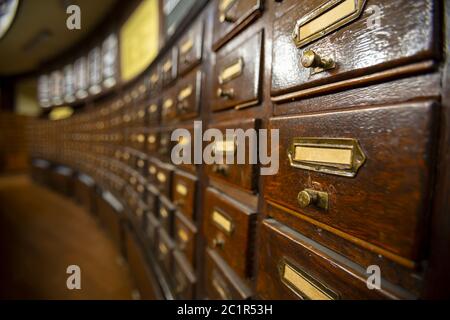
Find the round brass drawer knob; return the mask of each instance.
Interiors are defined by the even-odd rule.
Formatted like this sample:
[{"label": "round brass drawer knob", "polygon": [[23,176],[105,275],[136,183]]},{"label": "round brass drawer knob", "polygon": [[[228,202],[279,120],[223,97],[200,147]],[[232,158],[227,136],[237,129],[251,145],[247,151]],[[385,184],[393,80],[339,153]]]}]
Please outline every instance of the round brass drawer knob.
[{"label": "round brass drawer knob", "polygon": [[300,207],[305,208],[315,203],[317,199],[317,194],[315,194],[306,190],[304,190],[300,192],[297,197],[298,205],[299,203]]},{"label": "round brass drawer knob", "polygon": [[334,66],[334,61],[331,59],[327,58],[323,58],[315,52],[312,50],[308,50],[303,53],[301,60],[301,62],[302,66],[306,68],[319,68],[326,69],[333,68]]}]

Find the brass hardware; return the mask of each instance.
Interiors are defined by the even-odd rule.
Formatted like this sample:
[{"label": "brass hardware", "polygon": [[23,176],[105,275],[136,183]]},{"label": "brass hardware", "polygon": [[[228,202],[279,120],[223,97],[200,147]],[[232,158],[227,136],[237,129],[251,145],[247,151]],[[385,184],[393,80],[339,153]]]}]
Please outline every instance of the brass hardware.
[{"label": "brass hardware", "polygon": [[281,280],[286,286],[302,299],[315,300],[335,300],[339,298],[339,295],[329,288],[308,274],[304,271],[296,267],[284,259],[279,263],[278,267]]},{"label": "brass hardware", "polygon": [[140,185],[137,186],[137,190],[139,193],[143,193],[145,189],[144,190],[144,186]]},{"label": "brass hardware", "polygon": [[231,6],[235,1],[236,0],[221,0],[219,4],[219,21],[222,23],[226,22],[230,22],[231,23],[236,21],[236,18],[231,16],[227,11],[228,11]]},{"label": "brass hardware", "polygon": [[293,40],[296,46],[300,48],[324,36],[349,23],[359,18],[363,11],[366,0],[329,0],[297,21],[292,36]]},{"label": "brass hardware", "polygon": [[154,175],[155,173],[156,175],[156,167],[154,166],[150,166],[148,170],[150,174]]},{"label": "brass hardware", "polygon": [[312,205],[318,208],[328,210],[328,194],[325,192],[317,191],[310,189],[305,189],[298,194],[297,199],[298,203],[300,207],[305,208]]},{"label": "brass hardware", "polygon": [[181,241],[181,242],[185,244],[186,243],[189,241],[189,237],[186,231],[182,229],[179,229],[178,232],[178,237]]},{"label": "brass hardware", "polygon": [[192,85],[190,85],[180,91],[178,97],[178,101],[182,101],[191,96],[193,89]]},{"label": "brass hardware", "polygon": [[185,41],[185,42],[180,45],[180,54],[184,55],[185,54],[189,52],[192,48],[193,46],[193,42],[192,37]]},{"label": "brass hardware", "polygon": [[223,249],[225,244],[225,240],[219,236],[218,236],[212,240],[212,244],[214,248]]},{"label": "brass hardware", "polygon": [[163,71],[166,72],[170,71],[172,68],[172,64],[171,60],[167,60],[163,65]]},{"label": "brass hardware", "polygon": [[182,196],[186,196],[188,192],[188,190],[186,186],[182,184],[177,184],[176,187],[176,192]]},{"label": "brass hardware", "polygon": [[234,89],[232,88],[226,90],[222,88],[218,88],[217,91],[217,97],[219,98],[228,99],[232,99],[234,96]]},{"label": "brass hardware", "polygon": [[166,110],[171,108],[173,105],[173,101],[172,99],[168,99],[166,100],[165,100],[163,104],[163,108]]},{"label": "brass hardware", "polygon": [[366,157],[356,139],[342,138],[294,138],[292,143],[288,150],[288,158],[292,167],[307,170],[348,177],[355,177],[358,171],[365,161]]},{"label": "brass hardware", "polygon": [[145,164],[144,160],[140,159],[137,161],[137,165],[139,168],[143,168]]},{"label": "brass hardware", "polygon": [[213,155],[214,155],[217,153],[226,153],[224,154],[232,153],[234,154],[236,150],[236,143],[234,138],[231,140],[226,140],[218,141],[214,143],[212,151]]},{"label": "brass hardware", "polygon": [[229,166],[225,164],[216,164],[214,165],[213,166],[212,171],[217,174],[219,174],[226,177],[229,173]]},{"label": "brass hardware", "polygon": [[150,80],[151,84],[154,85],[158,82],[159,78],[158,74],[156,73],[155,73],[151,75]]},{"label": "brass hardware", "polygon": [[232,16],[225,12],[222,12],[219,17],[219,21],[222,23],[227,22],[232,23],[236,21],[236,18],[232,17]]},{"label": "brass hardware", "polygon": [[162,243],[160,243],[158,247],[160,252],[163,256],[166,256],[168,252],[168,248]]},{"label": "brass hardware", "polygon": [[242,74],[244,66],[244,62],[242,58],[238,58],[237,60],[223,69],[220,73],[218,77],[219,84],[223,84],[232,80],[238,77]]},{"label": "brass hardware", "polygon": [[147,139],[148,143],[152,144],[156,142],[156,136],[152,134],[153,135],[149,135]]},{"label": "brass hardware", "polygon": [[137,137],[137,138],[138,143],[142,143],[141,144],[145,142],[145,136],[143,134],[139,134]]},{"label": "brass hardware", "polygon": [[213,209],[212,215],[211,217],[214,224],[220,229],[224,231],[228,234],[232,233],[234,229],[234,225],[232,219],[230,218],[225,214],[216,208],[214,211]]},{"label": "brass hardware", "polygon": [[149,113],[154,113],[156,112],[158,107],[157,106],[156,104],[152,104],[149,108]]},{"label": "brass hardware", "polygon": [[323,58],[321,57],[316,53],[312,50],[308,50],[303,53],[301,60],[303,67],[307,68],[311,68],[311,73],[314,74],[322,72],[331,69],[335,68],[335,62],[330,58]]},{"label": "brass hardware", "polygon": [[157,180],[162,183],[166,182],[166,175],[161,172],[160,171],[157,175]]},{"label": "brass hardware", "polygon": [[160,208],[159,212],[161,217],[164,219],[168,218],[169,214],[168,211],[164,208]]}]

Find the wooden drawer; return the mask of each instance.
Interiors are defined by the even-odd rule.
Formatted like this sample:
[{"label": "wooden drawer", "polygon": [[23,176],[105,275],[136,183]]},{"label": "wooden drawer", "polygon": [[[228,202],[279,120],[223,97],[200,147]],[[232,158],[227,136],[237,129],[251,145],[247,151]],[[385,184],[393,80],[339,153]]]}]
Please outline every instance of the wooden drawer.
[{"label": "wooden drawer", "polygon": [[[362,77],[394,67],[417,62],[422,60],[438,58],[436,21],[438,17],[434,13],[437,7],[434,0],[417,1],[399,0],[401,1],[381,0],[375,4],[382,11],[379,25],[376,24],[375,13],[369,1],[341,0],[337,1],[307,0],[289,9],[286,14],[274,21],[272,79],[272,95],[280,95],[292,90],[298,90],[345,80],[355,77]],[[403,72],[412,72],[407,68],[394,73],[397,77]],[[296,96],[294,94],[279,98],[288,100]],[[361,79],[358,83],[371,80],[367,77]],[[333,7],[327,5],[333,3],[340,3]],[[329,17],[336,18],[334,25]],[[294,40],[293,32],[298,34]],[[327,29],[322,33],[322,27]],[[353,16],[356,20],[350,21]],[[345,16],[349,18],[339,19]]]},{"label": "wooden drawer", "polygon": [[175,215],[175,221],[174,236],[177,247],[180,251],[184,253],[191,267],[195,267],[195,257],[196,249],[195,251],[197,229],[194,223],[178,212]]},{"label": "wooden drawer", "polygon": [[148,125],[152,126],[153,125],[158,125],[160,121],[161,113],[160,103],[159,99],[155,98],[151,100],[150,101],[147,108],[147,113]]},{"label": "wooden drawer", "polygon": [[215,9],[213,41],[213,50],[217,50],[219,48],[237,34],[261,15],[263,8],[263,0],[216,0]]},{"label": "wooden drawer", "polygon": [[172,186],[172,178],[173,170],[172,166],[160,163],[157,168],[158,170],[156,176],[156,183],[157,187],[161,194],[168,198],[169,200],[173,198],[171,198]]},{"label": "wooden drawer", "polygon": [[204,235],[210,248],[214,248],[240,277],[247,278],[251,276],[254,248],[254,238],[256,219],[256,213],[252,212],[230,198],[224,196],[214,189],[208,188],[206,192],[204,212],[203,218],[204,228]]},{"label": "wooden drawer", "polygon": [[387,290],[382,286],[392,287],[382,280],[381,290],[369,290],[366,281],[368,277],[365,269],[329,250],[274,220],[270,219],[262,223],[261,239],[260,243],[262,247],[259,256],[259,269],[257,283],[257,292],[258,298],[274,300],[309,299],[318,300],[355,299],[374,299],[397,298],[392,292]]},{"label": "wooden drawer", "polygon": [[438,105],[432,102],[410,103],[340,112],[271,119],[268,127],[280,129],[280,162],[279,173],[266,178],[265,196],[270,201],[286,207],[288,212],[321,228],[327,228],[336,234],[407,266],[413,266],[412,261],[420,260],[430,195],[430,182],[434,156],[435,133],[437,126],[435,119]]},{"label": "wooden drawer", "polygon": [[217,111],[232,108],[239,109],[256,105],[260,102],[261,96],[261,61],[263,33],[261,31],[245,39],[242,39],[239,43],[233,42],[217,54],[213,75],[212,100],[210,104],[213,111]]},{"label": "wooden drawer", "polygon": [[162,61],[161,68],[161,73],[162,83],[163,87],[167,87],[174,82],[177,76],[177,49],[178,48],[174,47],[167,53],[165,57]]},{"label": "wooden drawer", "polygon": [[[234,153],[235,164],[216,164],[206,165],[206,171],[209,176],[225,181],[247,191],[256,192],[258,184],[258,175],[257,166],[249,163],[249,152],[250,148],[249,145],[253,145],[246,140],[245,152],[246,164],[236,164],[237,160],[237,148],[238,140],[235,138],[231,140],[229,136],[223,143],[213,147],[222,151],[224,158],[224,162],[227,153]],[[219,129],[223,134],[225,139],[226,129],[242,129],[245,133],[248,129],[259,128],[259,119],[246,119],[237,123],[235,122],[225,124],[215,125],[212,127]],[[257,145],[256,141],[253,142]]]},{"label": "wooden drawer", "polygon": [[160,195],[159,200],[158,217],[162,228],[171,236],[173,228],[175,212],[174,208],[171,204],[165,197],[161,196]]},{"label": "wooden drawer", "polygon": [[[196,165],[192,162],[194,162],[194,151],[195,153],[193,139],[186,139],[182,138],[179,138],[178,141],[174,142],[171,143],[172,149],[176,145],[182,145],[183,149],[178,151],[178,154],[182,160],[184,155],[184,150],[190,150],[190,155],[191,157],[189,161],[193,163],[186,163],[174,164],[172,158],[170,162],[175,165],[176,165],[184,170],[188,171],[195,174],[196,170]],[[194,130],[193,125],[189,125],[185,127],[178,126],[175,130],[180,129],[184,129],[188,131],[191,137],[191,138],[194,137]],[[172,130],[171,135],[173,132]]]},{"label": "wooden drawer", "polygon": [[178,46],[178,69],[179,75],[183,75],[189,71],[194,67],[200,63],[202,59],[203,41],[204,24],[203,20],[198,20],[193,26],[180,40]]},{"label": "wooden drawer", "polygon": [[195,286],[196,282],[196,278],[194,273],[190,267],[183,254],[175,250],[173,254],[173,268],[174,266],[173,274],[173,278],[174,282],[173,286],[175,295],[176,295],[177,299],[186,300],[194,299]]},{"label": "wooden drawer", "polygon": [[174,173],[173,191],[172,189],[173,202],[177,209],[187,217],[192,220],[195,219],[194,215],[196,206],[195,205],[196,194],[197,178],[193,176],[180,171]]},{"label": "wooden drawer", "polygon": [[173,242],[164,230],[160,227],[158,234],[158,243],[156,251],[157,260],[167,275],[172,275],[172,267],[174,244]]},{"label": "wooden drawer", "polygon": [[177,86],[178,90],[177,98],[176,111],[179,119],[184,120],[193,118],[197,117],[200,111],[202,78],[202,72],[198,69],[196,69],[191,72],[184,78],[178,82]]},{"label": "wooden drawer", "polygon": [[206,248],[205,261],[205,288],[208,299],[217,300],[246,300],[252,297],[251,291],[233,272],[214,251]]},{"label": "wooden drawer", "polygon": [[178,88],[179,87],[175,86],[165,91],[162,98],[161,111],[161,121],[164,125],[165,124],[172,122],[177,119],[177,104]]}]

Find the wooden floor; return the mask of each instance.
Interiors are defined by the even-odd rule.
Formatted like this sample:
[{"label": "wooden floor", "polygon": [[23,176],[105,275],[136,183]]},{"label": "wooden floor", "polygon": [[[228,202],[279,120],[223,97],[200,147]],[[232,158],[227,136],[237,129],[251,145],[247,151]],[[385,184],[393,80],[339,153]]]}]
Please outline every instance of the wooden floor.
[{"label": "wooden floor", "polygon": [[[0,299],[132,299],[132,286],[126,265],[121,260],[118,252],[104,230],[98,224],[92,216],[71,200],[33,183],[25,176],[16,176],[12,177],[0,177]],[[66,270],[69,265],[78,265],[81,269],[81,290],[68,290],[66,283],[68,276]]]}]

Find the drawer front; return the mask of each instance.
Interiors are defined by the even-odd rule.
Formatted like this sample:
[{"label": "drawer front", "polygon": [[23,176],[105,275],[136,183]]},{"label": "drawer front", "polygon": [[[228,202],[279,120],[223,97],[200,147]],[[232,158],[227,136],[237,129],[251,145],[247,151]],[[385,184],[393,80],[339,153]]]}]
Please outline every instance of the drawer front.
[{"label": "drawer front", "polygon": [[[258,173],[256,165],[249,163],[249,154],[250,146],[257,145],[257,142],[251,143],[250,144],[246,138],[245,153],[245,164],[237,164],[237,149],[239,143],[237,137],[226,137],[226,129],[242,129],[245,133],[248,129],[259,128],[259,120],[255,119],[249,119],[236,123],[222,124],[213,127],[218,129],[222,132],[224,139],[223,143],[213,145],[213,148],[221,151],[224,158],[224,164],[212,164],[206,166],[206,171],[209,176],[220,179],[250,192],[256,192],[258,184]],[[234,153],[234,164],[226,164],[225,160],[227,156],[231,157]]]},{"label": "drawer front", "polygon": [[263,221],[261,235],[261,245],[257,286],[257,294],[259,298],[273,300],[277,299],[284,300],[298,299],[319,300],[358,299],[380,299],[392,297],[389,293],[379,290],[369,290],[366,283],[367,275],[364,268],[358,266],[302,236],[272,219]]},{"label": "drawer front", "polygon": [[251,296],[251,291],[236,276],[216,253],[206,248],[205,261],[205,269],[206,273],[205,276],[205,288],[208,299],[217,300],[248,300]]},{"label": "drawer front", "polygon": [[238,33],[262,14],[264,0],[216,0],[216,6],[214,22],[213,43],[213,49],[216,50]]},{"label": "drawer front", "polygon": [[238,43],[232,43],[219,53],[216,58],[216,63],[214,67],[212,100],[210,105],[213,111],[218,111],[231,108],[239,109],[256,105],[260,102],[261,90],[261,61],[263,33],[261,31]]},{"label": "drawer front", "polygon": [[173,286],[175,295],[176,295],[177,299],[188,300],[194,299],[194,293],[196,281],[196,278],[188,263],[181,253],[175,250],[174,253],[174,267],[173,276],[174,282]]},{"label": "drawer front", "polygon": [[158,233],[158,244],[156,249],[156,253],[158,261],[163,269],[167,275],[172,275],[172,268],[173,254],[174,246],[173,242],[169,237],[166,232],[161,228]]},{"label": "drawer front", "polygon": [[164,92],[162,100],[161,111],[161,120],[163,124],[166,124],[174,121],[177,117],[177,101],[178,91],[176,86],[175,86]]},{"label": "drawer front", "polygon": [[158,216],[161,226],[170,236],[172,233],[174,222],[174,216],[175,214],[173,206],[166,199],[162,197],[159,197],[159,201]]},{"label": "drawer front", "polygon": [[168,166],[162,164],[158,166],[158,170],[156,176],[156,181],[157,187],[161,194],[168,198],[169,200],[171,199],[172,183],[172,178],[173,170]]},{"label": "drawer front", "polygon": [[[375,12],[370,1],[339,0],[337,1],[309,0],[296,5],[274,22],[272,86],[272,95],[278,95],[291,91],[367,75],[389,68],[419,61],[438,57],[434,27],[436,19],[433,12],[436,8],[433,0],[415,1],[402,0],[398,1],[384,0],[377,1],[376,5],[383,11],[378,26],[374,17]],[[328,4],[337,3],[334,7]]]},{"label": "drawer front", "polygon": [[148,124],[151,125],[155,125],[159,124],[160,120],[161,112],[160,103],[159,99],[151,99],[149,103],[147,109],[147,114]]},{"label": "drawer front", "polygon": [[179,119],[184,120],[193,118],[197,117],[200,111],[201,95],[202,73],[199,69],[194,70],[178,83],[177,87],[178,89],[176,109],[177,114]]},{"label": "drawer front", "polygon": [[221,256],[240,277],[247,278],[251,276],[251,271],[254,249],[254,237],[256,218],[256,213],[250,211],[232,200],[221,195],[216,191],[212,189],[208,189],[206,193],[204,215],[204,234],[209,247],[215,249],[217,253]]},{"label": "drawer front", "polygon": [[292,214],[300,219],[308,220],[320,227],[329,228],[338,235],[343,232],[345,237],[358,244],[364,243],[371,250],[383,255],[394,255],[397,261],[399,256],[411,260],[419,260],[422,240],[429,196],[430,170],[432,166],[436,124],[435,117],[438,106],[432,102],[421,102],[332,113],[270,119],[270,128],[280,128],[280,165],[278,175],[267,176],[265,194],[267,199],[289,209]]},{"label": "drawer front", "polygon": [[204,24],[203,20],[199,20],[201,21],[196,22],[189,32],[186,35],[182,37],[178,45],[178,64],[179,68],[178,69],[179,75],[183,75],[192,69],[192,68],[200,63],[202,59],[203,41]]},{"label": "drawer front", "polygon": [[192,267],[196,266],[195,265],[195,252],[196,236],[197,230],[194,224],[183,216],[182,214],[176,212],[175,219],[175,223],[174,236],[177,247],[181,252],[183,252]]},{"label": "drawer front", "polygon": [[176,78],[177,74],[177,50],[178,49],[174,48],[170,50],[170,51],[162,61],[161,69],[161,73],[162,83],[163,87],[167,87],[171,84],[173,83]]},{"label": "drawer front", "polygon": [[177,172],[175,172],[174,176],[173,191],[172,189],[173,198],[173,202],[179,211],[187,217],[192,220],[194,220],[195,205],[195,201],[197,181],[197,177]]}]

